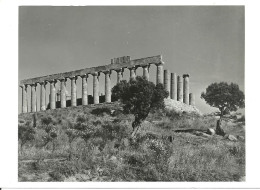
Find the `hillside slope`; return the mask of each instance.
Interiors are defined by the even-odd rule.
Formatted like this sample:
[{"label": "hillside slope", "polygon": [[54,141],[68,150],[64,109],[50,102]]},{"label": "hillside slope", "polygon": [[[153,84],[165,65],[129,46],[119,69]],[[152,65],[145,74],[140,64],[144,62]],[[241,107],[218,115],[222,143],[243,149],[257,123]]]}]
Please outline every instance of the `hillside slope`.
[{"label": "hillside slope", "polygon": [[[33,127],[35,139],[26,143],[21,150],[21,141],[19,145],[19,181],[240,181],[245,175],[245,140],[231,141],[218,135],[198,136],[196,131],[204,132],[209,128],[215,128],[216,118],[171,111],[151,113],[143,123],[135,141],[131,141],[129,137],[132,130],[131,123],[133,119],[133,115],[123,115],[120,103],[111,103],[92,106],[84,106],[62,109],[50,110],[33,114],[19,114],[19,126]],[[224,129],[235,136],[244,136],[244,124],[233,122],[232,125],[227,122]],[[57,134],[53,137],[50,141],[49,134]],[[51,128],[48,135],[46,128]]]}]

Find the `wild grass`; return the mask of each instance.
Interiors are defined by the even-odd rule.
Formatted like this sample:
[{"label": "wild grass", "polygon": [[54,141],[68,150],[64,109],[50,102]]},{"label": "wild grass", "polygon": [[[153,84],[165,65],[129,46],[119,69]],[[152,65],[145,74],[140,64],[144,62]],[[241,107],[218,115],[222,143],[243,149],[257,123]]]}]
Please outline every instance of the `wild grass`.
[{"label": "wild grass", "polygon": [[[132,130],[131,124],[134,116],[121,114],[119,106],[115,109],[113,105],[102,105],[105,107],[97,108],[85,107],[42,112],[37,114],[37,124],[35,128],[36,133],[34,140],[24,145],[23,152],[19,152],[19,181],[239,181],[245,174],[245,141],[240,141],[232,142],[218,136],[214,136],[207,138],[194,135],[190,133],[175,133],[174,130],[179,129],[191,129],[189,128],[204,130],[210,127],[215,128],[216,118],[184,114],[180,115],[168,112],[157,112],[150,114],[138,133],[135,142],[129,138]],[[42,146],[42,139],[45,133],[41,128],[41,118],[51,116],[57,132],[57,137],[54,143],[49,143],[45,146]],[[66,130],[77,123],[83,126],[87,126],[91,131],[88,137],[79,134],[70,142]],[[33,126],[32,118],[32,114],[20,114],[19,119],[20,123]],[[242,135],[241,126],[232,126],[232,130],[228,131],[236,130]],[[169,135],[174,139],[171,143],[168,139]],[[56,146],[53,152],[53,145]]]}]

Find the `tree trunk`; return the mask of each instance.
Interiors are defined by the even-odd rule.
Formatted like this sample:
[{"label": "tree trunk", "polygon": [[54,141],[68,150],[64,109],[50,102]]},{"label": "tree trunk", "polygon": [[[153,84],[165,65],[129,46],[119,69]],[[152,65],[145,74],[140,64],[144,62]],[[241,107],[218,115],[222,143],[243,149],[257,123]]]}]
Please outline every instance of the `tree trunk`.
[{"label": "tree trunk", "polygon": [[139,129],[141,125],[142,121],[141,121],[137,119],[134,119],[136,120],[132,123],[133,131],[131,135],[131,138],[135,138],[135,136]]},{"label": "tree trunk", "polygon": [[137,132],[139,129],[140,125],[136,126],[133,130],[132,135],[131,133],[131,138],[135,138],[135,136]]},{"label": "tree trunk", "polygon": [[217,135],[225,136],[225,133],[222,127],[222,116],[219,117],[221,118],[217,121],[216,132]]},{"label": "tree trunk", "polygon": [[53,145],[52,154],[55,150],[55,140],[53,140]]},{"label": "tree trunk", "polygon": [[72,159],[72,140],[70,140],[69,143],[69,156],[68,160],[71,161]]},{"label": "tree trunk", "polygon": [[37,115],[38,114],[34,113],[33,118],[33,127],[36,128],[37,126]]}]

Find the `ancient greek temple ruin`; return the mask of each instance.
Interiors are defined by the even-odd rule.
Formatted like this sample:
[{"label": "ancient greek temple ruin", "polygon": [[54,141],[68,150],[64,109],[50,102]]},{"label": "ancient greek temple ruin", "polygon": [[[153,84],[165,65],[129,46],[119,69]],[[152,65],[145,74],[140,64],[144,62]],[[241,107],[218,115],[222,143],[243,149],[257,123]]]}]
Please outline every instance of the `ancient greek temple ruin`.
[{"label": "ancient greek temple ruin", "polygon": [[[36,88],[39,83],[40,87],[40,110],[43,111],[47,109],[58,109],[57,102],[59,102],[59,107],[63,108],[71,106],[86,105],[90,104],[89,98],[93,96],[93,104],[100,104],[99,83],[100,75],[105,74],[105,102],[111,102],[111,72],[114,71],[117,73],[117,84],[123,79],[123,72],[128,69],[130,73],[130,78],[134,79],[136,76],[136,71],[140,66],[143,70],[143,76],[149,81],[149,69],[152,64],[156,65],[156,84],[162,83],[167,91],[169,92],[169,98],[182,102],[189,105],[195,105],[195,98],[193,94],[189,92],[189,74],[177,75],[176,73],[172,73],[168,70],[164,70],[164,64],[162,60],[162,55],[132,60],[127,56],[111,59],[111,64],[107,65],[89,68],[68,72],[33,78],[20,81],[20,86],[22,89],[22,113],[26,113],[29,112],[28,105],[28,86],[31,90],[30,97],[31,112],[37,112],[37,97]],[[77,81],[80,77],[82,81],[82,96],[80,105],[77,101]],[[88,88],[88,77],[93,76],[93,95],[89,95]],[[71,87],[70,98],[66,89],[66,83],[67,79],[70,79]],[[50,89],[49,102],[46,102],[46,88],[48,84]],[[56,91],[56,85],[59,81],[60,85],[60,90],[58,95]],[[70,105],[68,105],[68,99],[70,99]]]}]

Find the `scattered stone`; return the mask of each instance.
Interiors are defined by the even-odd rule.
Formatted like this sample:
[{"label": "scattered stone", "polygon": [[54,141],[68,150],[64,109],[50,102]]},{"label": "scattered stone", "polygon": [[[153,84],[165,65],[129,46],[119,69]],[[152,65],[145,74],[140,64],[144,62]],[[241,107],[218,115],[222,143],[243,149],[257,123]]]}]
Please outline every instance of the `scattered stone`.
[{"label": "scattered stone", "polygon": [[111,110],[110,113],[112,116],[114,114],[115,110]]},{"label": "scattered stone", "polygon": [[199,136],[206,137],[207,138],[212,136],[203,132],[196,131],[193,133],[197,136]]},{"label": "scattered stone", "polygon": [[216,134],[218,135],[225,136],[226,133],[224,131],[222,127],[222,121],[220,118],[217,122],[216,130]]},{"label": "scattered stone", "polygon": [[245,137],[243,136],[239,136],[238,134],[237,139],[243,141],[245,140]]},{"label": "scattered stone", "polygon": [[128,145],[130,144],[128,139],[126,138],[124,138],[123,141],[123,145],[126,147],[130,146]]},{"label": "scattered stone", "polygon": [[113,162],[116,162],[117,160],[118,159],[114,156],[111,156],[110,160]]},{"label": "scattered stone", "polygon": [[216,133],[214,129],[210,128],[208,128],[206,134],[212,135],[216,135],[214,134]]},{"label": "scattered stone", "polygon": [[223,137],[231,141],[237,141],[237,138],[233,135],[228,134],[224,136],[226,137]]}]

